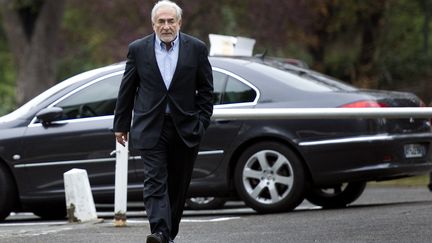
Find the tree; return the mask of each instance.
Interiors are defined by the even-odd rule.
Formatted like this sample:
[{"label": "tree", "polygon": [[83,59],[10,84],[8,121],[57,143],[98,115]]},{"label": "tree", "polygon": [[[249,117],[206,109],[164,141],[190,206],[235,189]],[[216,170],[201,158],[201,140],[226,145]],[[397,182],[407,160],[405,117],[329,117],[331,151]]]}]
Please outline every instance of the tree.
[{"label": "tree", "polygon": [[428,54],[429,44],[429,31],[431,18],[432,12],[431,14],[432,6],[432,2],[429,0],[418,0],[420,7],[423,11],[424,16],[423,27],[423,50],[424,54]]},{"label": "tree", "polygon": [[382,21],[387,5],[386,0],[363,3],[366,5],[359,7],[359,11],[357,12],[358,18],[357,22],[361,29],[361,36],[360,51],[358,55],[355,71],[355,76],[352,78],[356,81],[354,83],[362,87],[377,88],[379,79],[376,68],[375,56],[378,46],[378,40],[380,36],[380,31],[382,28]]},{"label": "tree", "polygon": [[13,110],[15,106],[15,86],[14,82],[15,78],[15,71],[13,63],[12,57],[7,46],[3,30],[0,25],[0,28],[0,78],[0,115],[7,113]]},{"label": "tree", "polygon": [[[432,72],[429,67],[432,62],[429,33],[432,4],[431,0],[366,1],[348,0],[300,0],[296,1],[276,0],[222,0],[218,1],[196,0],[192,2],[187,0],[176,0],[185,12],[182,30],[207,42],[209,33],[256,38],[255,54],[267,51],[268,55],[304,59],[312,68],[362,87],[413,90],[421,83],[431,83]],[[126,55],[128,43],[152,32],[149,12],[156,1],[128,0],[126,5],[122,0],[0,0],[0,16],[3,28],[0,27],[0,73],[1,82],[0,91],[0,113],[5,110],[5,97],[16,91],[18,105],[62,79],[86,70],[124,60]],[[418,88],[424,93],[423,97],[430,97],[428,88]],[[7,36],[11,55],[4,45]],[[11,68],[11,57],[15,58],[16,66]],[[12,85],[16,81],[16,88]]]},{"label": "tree", "polygon": [[56,66],[57,40],[64,9],[64,0],[0,0],[0,9],[3,20],[3,26],[8,42],[9,46],[17,64],[16,93],[17,105],[22,104],[54,84],[56,76]]}]

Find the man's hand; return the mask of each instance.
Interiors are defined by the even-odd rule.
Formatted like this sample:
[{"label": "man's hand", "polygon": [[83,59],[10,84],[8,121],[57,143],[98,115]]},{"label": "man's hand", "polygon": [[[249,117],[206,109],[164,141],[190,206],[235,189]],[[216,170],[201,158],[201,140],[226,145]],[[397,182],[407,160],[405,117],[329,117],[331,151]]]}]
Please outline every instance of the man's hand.
[{"label": "man's hand", "polygon": [[125,144],[128,140],[128,133],[126,132],[115,132],[115,135],[117,142],[124,146],[125,146]]}]

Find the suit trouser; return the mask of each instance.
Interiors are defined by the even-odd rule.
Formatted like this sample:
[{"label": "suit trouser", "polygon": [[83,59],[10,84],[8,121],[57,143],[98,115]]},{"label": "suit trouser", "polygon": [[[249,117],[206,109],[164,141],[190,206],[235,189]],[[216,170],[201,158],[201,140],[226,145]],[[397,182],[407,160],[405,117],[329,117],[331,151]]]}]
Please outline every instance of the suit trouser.
[{"label": "suit trouser", "polygon": [[165,116],[163,128],[158,143],[151,149],[141,150],[141,154],[144,164],[144,202],[146,209],[148,219],[150,223],[150,228],[152,233],[159,232],[163,233],[165,237],[174,239],[178,232],[186,197],[187,190],[190,182],[194,163],[198,150],[198,146],[191,148],[184,143],[175,128],[173,122],[169,116]]}]

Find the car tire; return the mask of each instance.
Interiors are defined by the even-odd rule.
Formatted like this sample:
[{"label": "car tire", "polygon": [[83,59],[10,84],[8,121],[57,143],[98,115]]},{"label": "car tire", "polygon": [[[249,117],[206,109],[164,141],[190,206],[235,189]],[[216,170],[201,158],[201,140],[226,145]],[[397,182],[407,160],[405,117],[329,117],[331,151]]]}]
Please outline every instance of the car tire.
[{"label": "car tire", "polygon": [[9,216],[17,202],[18,202],[17,197],[17,192],[16,187],[10,174],[4,165],[0,164],[0,221],[4,220],[5,218]]},{"label": "car tire", "polygon": [[197,210],[205,210],[218,209],[222,208],[225,204],[226,200],[224,198],[212,197],[191,197],[193,198],[189,198],[186,200],[186,204],[188,209]]},{"label": "car tire", "polygon": [[292,210],[296,207],[304,200],[305,186],[305,174],[303,164],[297,155],[285,145],[275,142],[261,142],[251,146],[244,151],[240,157],[235,169],[235,185],[238,193],[247,205],[259,213],[272,213],[288,211]]},{"label": "car tire", "polygon": [[332,187],[324,188],[313,188],[307,193],[306,198],[308,201],[318,206],[322,206],[324,208],[342,208],[355,201],[362,194],[365,189],[367,182],[354,182],[352,183],[345,183],[337,185]]},{"label": "car tire", "polygon": [[44,208],[46,207],[34,209],[32,210],[35,215],[38,216],[43,219],[50,220],[54,220],[65,219],[67,214],[65,206],[57,205],[53,205],[53,206],[49,208]]}]

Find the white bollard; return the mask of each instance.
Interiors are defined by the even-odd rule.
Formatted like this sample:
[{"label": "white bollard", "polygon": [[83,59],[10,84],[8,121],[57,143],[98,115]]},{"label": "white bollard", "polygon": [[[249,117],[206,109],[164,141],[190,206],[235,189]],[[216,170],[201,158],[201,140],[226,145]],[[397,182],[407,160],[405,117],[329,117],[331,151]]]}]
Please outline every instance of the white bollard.
[{"label": "white bollard", "polygon": [[128,142],[125,143],[125,146],[123,146],[116,141],[116,150],[115,183],[115,198],[114,215],[115,213],[114,220],[114,225],[119,227],[126,226],[126,222],[127,198],[127,192],[128,170],[128,161],[129,155],[128,146]]},{"label": "white bollard", "polygon": [[67,213],[69,222],[84,222],[88,221],[97,220],[96,210],[92,194],[88,177],[86,170],[80,169],[73,169],[64,173],[64,180],[66,200]]}]

